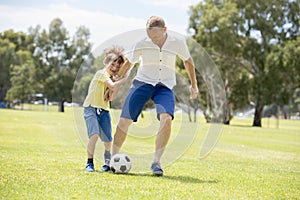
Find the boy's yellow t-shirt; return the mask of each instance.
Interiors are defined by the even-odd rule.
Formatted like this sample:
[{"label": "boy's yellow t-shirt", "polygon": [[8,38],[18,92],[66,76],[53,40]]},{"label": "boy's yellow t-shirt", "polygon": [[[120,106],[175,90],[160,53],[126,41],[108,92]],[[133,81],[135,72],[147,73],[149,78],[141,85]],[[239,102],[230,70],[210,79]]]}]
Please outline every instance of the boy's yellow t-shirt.
[{"label": "boy's yellow t-shirt", "polygon": [[110,79],[110,75],[106,70],[104,67],[104,69],[97,71],[90,83],[88,91],[88,93],[84,102],[83,105],[85,107],[91,106],[97,108],[101,108],[105,110],[109,110],[109,101],[104,101],[104,95],[107,88],[107,86],[103,83]]}]

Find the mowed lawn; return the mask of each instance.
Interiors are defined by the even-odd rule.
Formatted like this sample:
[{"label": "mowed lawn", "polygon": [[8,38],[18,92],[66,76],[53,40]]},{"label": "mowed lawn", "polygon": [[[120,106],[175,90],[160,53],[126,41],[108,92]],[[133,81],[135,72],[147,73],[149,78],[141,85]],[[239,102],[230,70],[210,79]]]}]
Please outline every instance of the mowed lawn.
[{"label": "mowed lawn", "polygon": [[[263,128],[251,127],[252,119],[233,119],[230,126],[224,126],[220,139],[212,153],[204,159],[199,159],[199,152],[208,126],[201,118],[198,131],[192,144],[186,152],[175,162],[164,169],[165,173],[164,177],[155,177],[148,173],[138,173],[132,172],[126,175],[120,175],[99,172],[100,162],[96,161],[97,173],[85,173],[84,168],[86,160],[86,151],[75,124],[74,115],[71,108],[67,108],[65,113],[56,112],[58,107],[49,109],[46,113],[41,107],[38,112],[32,106],[30,111],[0,109],[0,199],[300,199],[300,121],[263,119]],[[185,130],[194,125],[186,119],[182,119]],[[141,144],[137,141],[128,143],[132,146]],[[149,133],[153,132],[155,129],[149,129]],[[174,132],[178,128],[174,125]]]}]

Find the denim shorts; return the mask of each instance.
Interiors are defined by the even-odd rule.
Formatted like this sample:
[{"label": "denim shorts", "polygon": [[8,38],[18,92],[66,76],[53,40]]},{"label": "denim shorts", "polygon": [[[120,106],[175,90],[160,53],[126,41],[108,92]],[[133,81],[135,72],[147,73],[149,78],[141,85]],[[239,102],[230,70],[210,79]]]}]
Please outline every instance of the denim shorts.
[{"label": "denim shorts", "polygon": [[156,107],[157,116],[158,120],[161,113],[167,113],[171,115],[173,120],[174,116],[175,100],[174,91],[170,89],[164,85],[159,83],[155,86],[136,80],[134,80],[124,103],[121,115],[122,118],[130,119],[136,122],[144,106],[149,99],[152,99]]},{"label": "denim shorts", "polygon": [[87,128],[88,137],[90,138],[93,134],[98,134],[100,138],[103,142],[111,142],[112,140],[112,136],[111,117],[109,111],[98,108],[95,108],[90,106],[88,107],[84,107],[84,116]]}]

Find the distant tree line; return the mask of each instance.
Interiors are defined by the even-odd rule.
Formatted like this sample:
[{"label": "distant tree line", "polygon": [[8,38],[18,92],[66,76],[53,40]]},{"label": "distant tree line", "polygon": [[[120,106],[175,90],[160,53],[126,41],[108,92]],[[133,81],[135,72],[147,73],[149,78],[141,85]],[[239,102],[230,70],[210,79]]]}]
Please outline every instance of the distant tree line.
[{"label": "distant tree line", "polygon": [[33,94],[41,93],[49,100],[59,102],[59,110],[64,113],[64,102],[71,102],[73,85],[77,71],[84,60],[89,60],[92,62],[93,58],[90,56],[91,44],[89,41],[90,33],[88,29],[83,26],[79,27],[74,35],[70,36],[68,31],[63,25],[62,20],[57,18],[50,23],[48,30],[42,30],[40,26],[33,28],[29,28],[29,33],[17,32],[10,30],[5,31],[0,34],[0,96],[0,100],[12,101],[18,99],[22,103],[31,99]]},{"label": "distant tree line", "polygon": [[[300,98],[299,94],[300,88],[300,43],[299,28],[300,0],[266,0],[262,1],[248,0],[203,0],[198,4],[190,7],[190,19],[189,28],[194,39],[201,44],[212,57],[221,72],[225,87],[228,102],[226,104],[224,123],[229,124],[231,117],[231,112],[252,104],[255,109],[253,122],[253,126],[261,126],[262,115],[264,107],[272,104],[277,105],[278,109],[282,112],[285,105],[289,105],[290,112],[299,112]],[[204,100],[207,96],[201,95]],[[203,78],[199,76],[200,81]],[[200,85],[199,88],[205,88]],[[208,91],[203,91],[204,94]]]},{"label": "distant tree line", "polygon": [[[196,5],[190,7],[190,19],[188,29],[192,38],[200,44],[209,53],[219,70],[224,83],[227,99],[224,109],[224,123],[229,125],[233,112],[251,105],[255,108],[253,126],[261,126],[264,107],[268,105],[276,105],[279,111],[284,113],[284,106],[288,105],[291,113],[299,112],[300,102],[300,45],[299,26],[300,0],[266,0],[262,1],[230,0],[203,0]],[[32,94],[41,93],[50,100],[60,102],[59,111],[64,111],[63,102],[71,102],[73,93],[77,94],[75,101],[82,102],[86,94],[89,82],[102,63],[103,57],[95,58],[90,54],[92,45],[89,41],[90,33],[86,27],[80,25],[72,37],[63,25],[63,21],[57,18],[52,21],[47,30],[38,26],[34,28],[30,27],[28,33],[16,32],[9,30],[0,33],[0,101],[12,101],[17,99],[24,103],[32,98]],[[198,82],[201,96],[196,100],[183,102],[187,106],[187,111],[192,122],[190,112],[196,113],[199,109],[203,111],[208,122],[211,117],[210,108],[210,101],[211,97],[205,85],[203,74],[197,73]],[[177,61],[177,72],[182,75],[177,77],[177,81],[184,84],[183,77],[187,75],[182,63]],[[123,97],[119,96],[113,104],[114,107],[120,107]],[[177,95],[188,96],[183,90]],[[146,107],[154,106],[150,103]]]}]

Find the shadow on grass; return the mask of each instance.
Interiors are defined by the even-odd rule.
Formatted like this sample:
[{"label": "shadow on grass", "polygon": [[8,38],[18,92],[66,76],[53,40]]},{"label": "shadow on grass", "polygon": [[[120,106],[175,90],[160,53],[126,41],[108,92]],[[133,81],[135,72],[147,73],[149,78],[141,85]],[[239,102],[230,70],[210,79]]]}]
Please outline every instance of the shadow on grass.
[{"label": "shadow on grass", "polygon": [[230,127],[236,127],[249,128],[254,127],[252,125],[248,124],[232,124],[228,125],[228,127],[232,126]]},{"label": "shadow on grass", "polygon": [[192,177],[188,176],[174,176],[166,175],[159,177],[151,174],[141,173],[129,173],[125,175],[128,176],[134,176],[149,177],[165,179],[168,179],[178,181],[185,183],[205,183],[210,184],[217,183],[220,181],[216,180],[205,180]]},{"label": "shadow on grass", "polygon": [[[118,176],[122,176],[126,177],[130,176],[135,177],[148,177],[156,179],[167,179],[184,183],[191,183],[210,184],[215,184],[221,182],[218,180],[207,180],[199,179],[194,177],[186,176],[174,176],[168,175],[160,176],[156,176],[150,173],[134,173],[136,172],[125,174],[115,174],[111,172],[110,172],[107,174]],[[102,174],[104,175],[108,173],[106,172],[104,173],[97,170],[96,169],[96,173],[87,172],[83,172],[88,175],[91,174]]]}]

